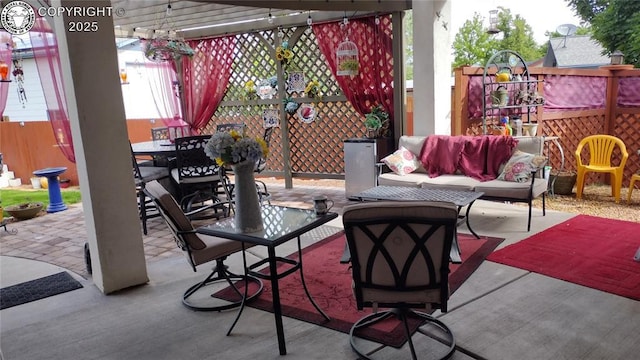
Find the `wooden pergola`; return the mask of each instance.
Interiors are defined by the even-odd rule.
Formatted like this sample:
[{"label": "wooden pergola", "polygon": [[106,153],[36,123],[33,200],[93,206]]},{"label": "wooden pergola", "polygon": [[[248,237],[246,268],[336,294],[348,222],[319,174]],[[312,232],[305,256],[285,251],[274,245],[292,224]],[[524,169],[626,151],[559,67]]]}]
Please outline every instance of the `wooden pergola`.
[{"label": "wooden pergola", "polygon": [[[93,282],[105,294],[148,282],[148,278],[131,168],[125,115],[118,74],[118,64],[115,36],[148,37],[160,23],[171,6],[170,28],[178,30],[184,39],[194,39],[225,34],[240,33],[281,26],[305,24],[309,15],[315,21],[325,21],[378,12],[398,13],[414,8],[414,97],[419,99],[413,110],[420,117],[414,124],[414,133],[420,135],[435,133],[436,119],[445,120],[450,116],[450,55],[449,36],[450,0],[421,1],[399,0],[282,0],[278,1],[240,0],[187,1],[179,0],[99,0],[91,1],[69,0],[53,0],[49,2],[28,0],[35,9],[45,6],[68,8],[111,7],[114,16],[92,16],[69,12],[48,19],[54,29],[57,40],[78,173],[81,188],[88,243],[92,254]],[[96,22],[96,30],[91,32],[68,32],[69,24],[83,21]],[[404,47],[401,38],[394,38],[394,58],[402,59]],[[398,64],[393,78],[404,79],[402,61]],[[393,109],[396,114],[404,112],[404,101],[396,101]],[[404,96],[404,80],[396,83],[399,92]],[[269,12],[274,19],[269,23]]]}]

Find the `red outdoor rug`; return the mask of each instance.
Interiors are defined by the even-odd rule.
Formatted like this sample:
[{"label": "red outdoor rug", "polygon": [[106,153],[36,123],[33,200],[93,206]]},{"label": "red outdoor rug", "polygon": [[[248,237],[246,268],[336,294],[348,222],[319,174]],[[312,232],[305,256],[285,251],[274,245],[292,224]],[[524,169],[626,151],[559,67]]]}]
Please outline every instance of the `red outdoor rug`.
[{"label": "red outdoor rug", "polygon": [[[339,264],[346,241],[343,231],[303,249],[303,265],[305,280],[311,294],[318,305],[332,319],[328,322],[317,312],[306,296],[302,287],[299,272],[295,272],[279,281],[282,309],[285,316],[312,323],[335,330],[348,333],[354,322],[372,312],[370,308],[358,312],[352,289],[352,275],[348,264]],[[483,237],[477,239],[471,235],[459,234],[459,241],[463,262],[459,265],[451,264],[450,287],[452,293],[475,271],[488,255],[501,243],[503,239]],[[391,346],[398,347],[403,344],[404,331],[400,322],[388,321],[377,325],[376,329],[361,336]],[[272,312],[271,290],[269,281],[264,281],[264,290],[260,296],[247,304],[248,306]],[[224,298],[224,289],[216,295]],[[297,259],[297,253],[289,257]]]},{"label": "red outdoor rug", "polygon": [[633,222],[608,219],[584,215],[579,215],[571,219],[514,244],[492,253],[487,259],[499,263],[527,270],[555,278],[637,300],[640,300],[640,264],[632,259],[640,244],[640,224]]}]

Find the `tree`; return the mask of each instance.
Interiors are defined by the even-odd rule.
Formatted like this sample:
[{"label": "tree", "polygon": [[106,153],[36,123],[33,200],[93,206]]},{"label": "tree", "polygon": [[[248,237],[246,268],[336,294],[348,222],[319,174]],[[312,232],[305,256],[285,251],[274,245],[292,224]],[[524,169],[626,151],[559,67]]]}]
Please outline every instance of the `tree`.
[{"label": "tree", "polygon": [[600,43],[605,49],[606,53],[610,54],[619,49],[625,56],[625,62],[640,68],[640,1],[620,0],[567,0],[576,13],[586,22],[590,24],[592,29],[592,37]]},{"label": "tree", "polygon": [[513,16],[508,8],[500,7],[497,28],[502,34],[500,38],[488,34],[487,29],[483,27],[483,18],[476,12],[471,20],[467,20],[456,35],[453,43],[454,57],[453,66],[472,65],[484,66],[490,57],[496,52],[502,50],[511,50],[520,54],[525,61],[534,61],[545,55],[540,45],[536,44],[531,27],[520,15]]},{"label": "tree", "polygon": [[498,22],[497,28],[502,32],[503,38],[499,42],[496,50],[511,50],[517,52],[524,60],[529,61],[537,60],[545,54],[541,52],[540,46],[535,42],[532,29],[525,19],[518,14],[513,17],[510,10],[503,7],[499,7]]},{"label": "tree", "polygon": [[404,36],[405,46],[404,56],[405,58],[405,79],[409,80],[413,80],[413,16],[412,18],[413,11],[406,11],[403,21],[405,37]]},{"label": "tree", "polygon": [[478,13],[474,13],[473,19],[466,21],[455,36],[453,44],[453,56],[454,54],[453,68],[466,65],[476,65],[483,66],[489,59],[497,46],[496,42],[486,30],[483,26],[483,19]]}]

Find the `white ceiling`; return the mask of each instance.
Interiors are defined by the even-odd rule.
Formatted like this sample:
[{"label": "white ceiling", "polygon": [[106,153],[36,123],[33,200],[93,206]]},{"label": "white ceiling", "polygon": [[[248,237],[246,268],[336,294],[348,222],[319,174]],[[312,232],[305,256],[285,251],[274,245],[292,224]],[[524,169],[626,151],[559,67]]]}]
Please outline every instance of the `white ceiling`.
[{"label": "white ceiling", "polygon": [[[171,31],[179,31],[181,36],[187,39],[272,28],[279,25],[288,26],[304,23],[310,15],[315,22],[348,17],[362,16],[369,13],[399,11],[410,9],[412,5],[412,0],[189,0],[111,0],[116,28],[116,36],[129,37],[152,37],[154,32],[159,35]],[[270,12],[273,18],[271,23],[267,20]],[[170,16],[167,11],[169,4],[171,8]]]}]

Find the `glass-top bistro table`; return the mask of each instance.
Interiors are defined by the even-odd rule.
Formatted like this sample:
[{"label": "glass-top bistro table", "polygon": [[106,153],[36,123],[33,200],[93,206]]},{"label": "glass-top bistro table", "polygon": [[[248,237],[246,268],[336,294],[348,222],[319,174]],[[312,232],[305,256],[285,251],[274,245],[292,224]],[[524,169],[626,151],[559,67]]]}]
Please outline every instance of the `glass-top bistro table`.
[{"label": "glass-top bistro table", "polygon": [[[279,290],[278,280],[299,270],[302,285],[308,298],[317,311],[328,320],[330,319],[317,305],[308,291],[303,275],[302,262],[301,235],[334,219],[339,215],[331,212],[324,215],[316,215],[313,210],[300,209],[273,205],[261,205],[264,228],[262,231],[250,233],[240,233],[235,230],[233,218],[227,218],[197,229],[198,233],[239,241],[245,244],[261,245],[267,247],[268,257],[249,266],[246,270],[251,275],[270,281],[272,289],[272,298],[279,350],[281,355],[286,355],[286,350]],[[276,247],[297,237],[298,255],[298,260],[276,256]],[[269,274],[264,274],[256,270],[268,262],[269,267]],[[280,273],[276,272],[279,263],[284,263],[292,265]],[[244,303],[228,333],[229,335],[244,308]]]}]

